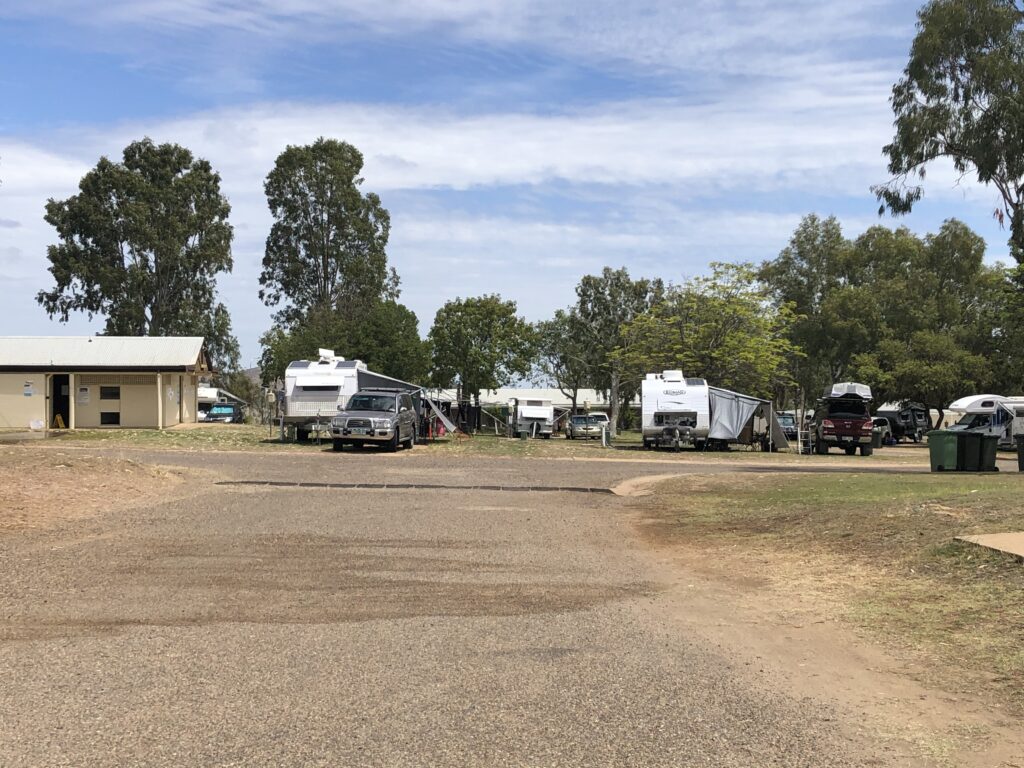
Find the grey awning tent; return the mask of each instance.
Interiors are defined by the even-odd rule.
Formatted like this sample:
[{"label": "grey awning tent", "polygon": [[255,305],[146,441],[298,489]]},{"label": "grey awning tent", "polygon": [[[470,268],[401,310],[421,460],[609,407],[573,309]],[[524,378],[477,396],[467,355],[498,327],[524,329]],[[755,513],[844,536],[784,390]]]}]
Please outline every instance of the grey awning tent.
[{"label": "grey awning tent", "polygon": [[745,427],[758,412],[769,422],[772,443],[781,450],[790,446],[770,401],[715,387],[709,387],[710,423],[709,438],[730,441],[737,441]]}]

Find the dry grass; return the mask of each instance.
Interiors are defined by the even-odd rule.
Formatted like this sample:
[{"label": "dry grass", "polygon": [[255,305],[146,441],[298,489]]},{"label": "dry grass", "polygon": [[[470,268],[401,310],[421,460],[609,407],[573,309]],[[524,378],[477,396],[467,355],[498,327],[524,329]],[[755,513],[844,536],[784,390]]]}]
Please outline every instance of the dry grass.
[{"label": "dry grass", "polygon": [[133,461],[102,456],[89,455],[80,451],[69,452],[20,445],[0,447],[0,475],[4,478],[0,485],[0,533],[6,531],[50,527],[62,521],[83,519],[114,509],[156,502],[164,499],[183,483],[184,471],[141,464]]},{"label": "dry grass", "polygon": [[703,548],[714,568],[762,578],[780,595],[815,602],[817,608],[856,625],[905,653],[927,680],[954,690],[994,690],[1024,712],[1024,567],[1014,559],[952,540],[961,534],[1024,530],[1024,475],[777,475],[747,476],[738,488],[735,476],[704,476],[696,483],[686,478],[661,487],[662,493],[643,504],[648,517],[647,531],[661,542]]}]

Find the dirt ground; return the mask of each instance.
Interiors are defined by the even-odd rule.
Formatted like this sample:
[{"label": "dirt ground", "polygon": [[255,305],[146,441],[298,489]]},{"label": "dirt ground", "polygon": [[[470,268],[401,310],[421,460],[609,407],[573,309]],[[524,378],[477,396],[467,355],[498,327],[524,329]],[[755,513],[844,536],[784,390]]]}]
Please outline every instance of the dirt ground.
[{"label": "dirt ground", "polygon": [[[308,705],[308,694],[325,697],[315,716],[332,722],[344,691],[366,684],[366,699],[351,709],[360,715],[381,704],[377,681],[336,676],[332,669],[361,669],[394,634],[395,657],[379,675],[417,668],[404,661],[411,648],[445,689],[427,697],[480,720],[481,738],[506,743],[489,725],[502,720],[487,686],[524,691],[517,666],[485,684],[468,677],[496,630],[526,658],[545,661],[529,684],[542,695],[546,715],[570,745],[596,716],[617,718],[626,711],[614,697],[657,695],[632,703],[653,718],[690,707],[693,733],[651,735],[647,753],[625,764],[661,764],[649,757],[706,739],[712,766],[720,734],[749,740],[750,749],[780,749],[778,762],[748,760],[745,765],[819,765],[812,740],[789,755],[779,746],[805,728],[836,725],[866,765],[1024,767],[1019,695],[1024,688],[1020,565],[947,545],[953,535],[1024,522],[1023,476],[934,476],[856,457],[747,457],[650,454],[618,460],[609,452],[531,456],[461,455],[427,446],[390,455],[368,451],[333,454],[328,446],[266,456],[233,450],[136,448],[52,442],[0,447],[0,472],[11,479],[0,492],[0,556],[7,548],[13,570],[5,608],[22,623],[8,629],[25,656],[21,698],[52,686],[31,659],[33,643],[59,643],[62,662],[80,669],[99,645],[110,658],[122,658],[120,643],[131,643],[137,660],[113,688],[107,670],[92,684],[100,707],[116,718],[132,701],[117,691],[137,689],[159,669],[171,691],[191,673],[168,668],[167,658],[213,658],[221,647],[238,647],[241,682],[259,668],[259,686],[240,699],[232,693],[189,731],[213,744],[225,735],[208,731],[241,701],[252,707],[267,692],[292,698],[293,712]],[[240,755],[258,748],[273,763],[284,733],[298,734],[292,714],[283,708],[263,734],[250,718],[234,724]],[[159,744],[178,747],[177,719],[161,720],[154,690],[134,716]],[[296,669],[310,669],[315,681],[293,688],[276,660],[297,640],[308,647]],[[759,733],[778,713],[776,697],[798,703],[803,725]],[[496,493],[469,489],[482,478],[510,492],[517,486],[562,488],[561,492]],[[20,716],[18,730],[27,739],[52,719],[43,708],[37,723]],[[306,481],[309,489],[217,484],[222,482]],[[582,710],[569,713],[558,689],[544,687],[555,674]],[[199,674],[198,686],[219,678],[232,662],[224,659]],[[336,491],[315,485],[376,482],[378,489]],[[393,697],[410,695],[407,678],[387,679]],[[565,493],[569,486],[614,488],[614,494]],[[467,703],[458,685],[480,686],[479,698]],[[728,691],[730,714],[708,714]],[[85,713],[96,704],[85,690],[77,706]],[[89,536],[79,535],[81,517],[89,517]],[[61,716],[70,723],[82,714],[75,708]],[[522,706],[539,712],[533,692]],[[812,460],[799,475],[792,460]],[[398,722],[414,715],[379,712]],[[633,679],[620,680],[623,658]]]},{"label": "dirt ground", "polygon": [[66,451],[33,445],[4,446],[0,446],[0,531],[45,528],[61,522],[92,517],[107,512],[171,497],[182,490],[186,470],[143,463],[127,458],[116,458],[101,452]]}]

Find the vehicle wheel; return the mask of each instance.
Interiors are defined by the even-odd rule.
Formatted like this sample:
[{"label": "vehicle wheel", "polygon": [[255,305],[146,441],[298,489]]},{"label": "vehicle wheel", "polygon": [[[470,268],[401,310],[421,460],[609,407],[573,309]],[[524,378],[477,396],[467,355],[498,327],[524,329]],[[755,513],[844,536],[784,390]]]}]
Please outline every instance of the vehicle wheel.
[{"label": "vehicle wheel", "polygon": [[389,452],[397,452],[399,448],[399,431],[397,428],[391,438],[386,445],[386,450]]},{"label": "vehicle wheel", "polygon": [[332,439],[332,451],[339,452],[343,450],[343,441],[339,439]]},{"label": "vehicle wheel", "polygon": [[407,449],[411,450],[415,443],[415,437],[416,435],[415,430],[411,430],[410,433],[409,438],[405,441],[404,446]]},{"label": "vehicle wheel", "polygon": [[873,453],[873,445],[861,445],[860,450],[861,456],[871,456]]},{"label": "vehicle wheel", "polygon": [[814,444],[815,453],[819,455],[827,455],[829,448],[827,444],[823,440],[817,439]]},{"label": "vehicle wheel", "polygon": [[922,433],[920,430],[916,430],[912,438],[914,443],[918,443],[921,441],[922,437]]},{"label": "vehicle wheel", "polygon": [[845,448],[846,455],[851,456],[855,455],[857,451],[857,446],[849,446]]}]

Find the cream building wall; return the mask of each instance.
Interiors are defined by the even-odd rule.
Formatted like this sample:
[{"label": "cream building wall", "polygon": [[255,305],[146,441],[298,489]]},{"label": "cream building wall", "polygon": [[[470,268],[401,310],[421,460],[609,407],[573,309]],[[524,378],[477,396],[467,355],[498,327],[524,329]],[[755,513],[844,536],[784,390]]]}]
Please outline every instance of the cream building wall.
[{"label": "cream building wall", "polygon": [[[156,376],[152,374],[130,375],[123,376],[107,374],[76,374],[74,387],[76,428],[98,428],[110,426],[133,428],[152,428],[158,426],[157,411]],[[102,413],[118,413],[119,424],[104,424]],[[109,393],[116,391],[120,396],[103,398],[104,390]]]},{"label": "cream building wall", "polygon": [[[66,423],[82,429],[109,428],[150,428],[175,426],[180,423],[194,423],[197,419],[197,404],[198,380],[195,374],[176,373],[160,374],[160,388],[157,390],[157,374],[74,373],[70,375],[70,412]],[[51,376],[60,372],[48,375],[44,373],[0,373],[0,429],[41,429],[46,425],[52,425],[54,414],[47,397]],[[116,423],[104,423],[103,413],[117,414]]]},{"label": "cream building wall", "polygon": [[[19,429],[42,428],[47,416],[46,409],[46,396],[47,376],[42,373],[1,373],[0,378],[0,429]],[[26,397],[26,391],[31,393]]]}]

